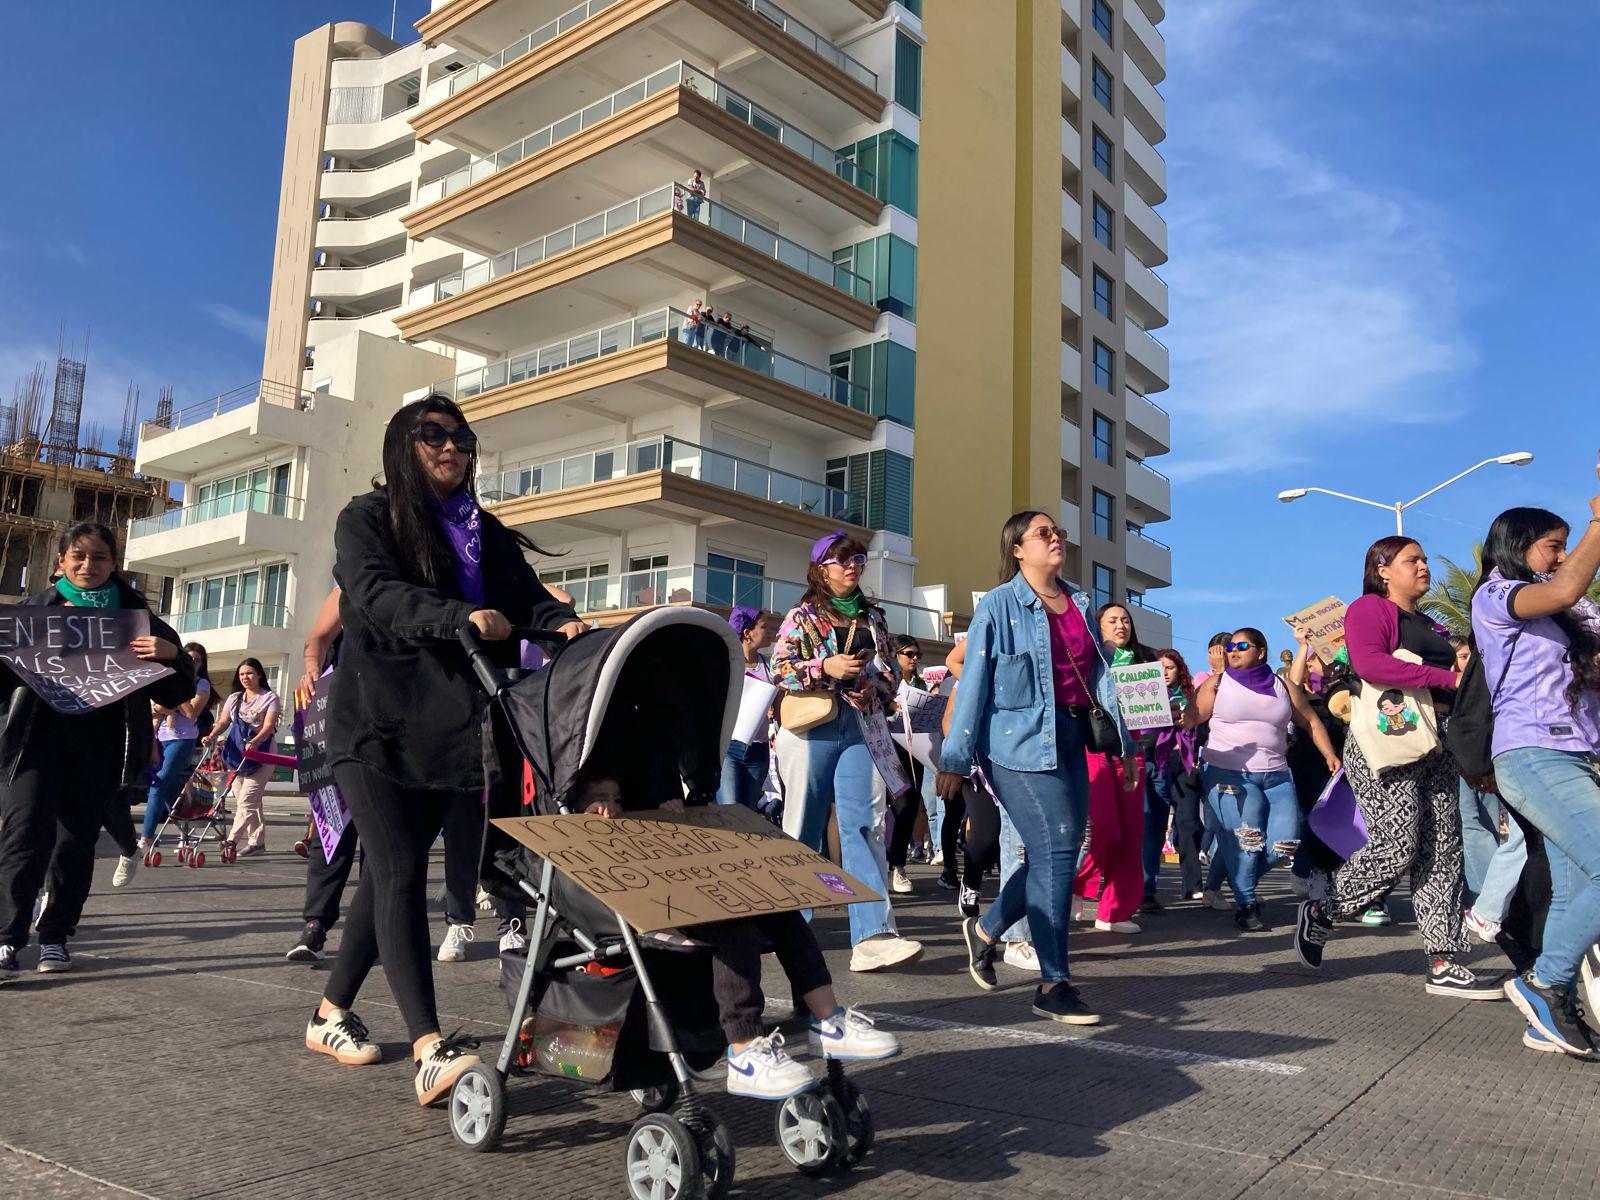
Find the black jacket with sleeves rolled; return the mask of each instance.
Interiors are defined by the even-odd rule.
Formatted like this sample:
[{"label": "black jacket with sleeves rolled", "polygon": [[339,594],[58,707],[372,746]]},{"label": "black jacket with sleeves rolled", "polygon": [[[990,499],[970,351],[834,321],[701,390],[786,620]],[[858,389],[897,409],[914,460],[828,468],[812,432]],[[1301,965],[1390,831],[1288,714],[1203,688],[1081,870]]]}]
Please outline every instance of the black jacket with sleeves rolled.
[{"label": "black jacket with sleeves rolled", "polygon": [[[498,520],[486,512],[481,515],[482,568],[485,596],[482,606],[464,600],[454,576],[433,586],[425,582],[411,558],[397,552],[384,491],[377,489],[352,499],[337,517],[334,576],[341,589],[340,610],[343,633],[339,664],[332,677],[328,724],[330,764],[360,763],[402,786],[427,789],[476,790],[484,785],[480,724],[488,701],[457,638],[469,615],[479,607],[501,611],[514,626],[552,629],[577,618],[573,609],[550,595],[524,557],[521,546]],[[502,668],[516,666],[517,642],[487,643],[491,655]]]}]

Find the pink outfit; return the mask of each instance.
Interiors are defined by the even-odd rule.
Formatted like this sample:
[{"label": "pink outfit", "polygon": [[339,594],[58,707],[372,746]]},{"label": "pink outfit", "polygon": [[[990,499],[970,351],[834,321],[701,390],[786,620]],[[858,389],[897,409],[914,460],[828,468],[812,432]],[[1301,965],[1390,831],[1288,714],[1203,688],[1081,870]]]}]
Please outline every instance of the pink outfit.
[{"label": "pink outfit", "polygon": [[1055,703],[1059,706],[1067,705],[1081,707],[1089,707],[1090,699],[1080,676],[1086,679],[1091,672],[1097,650],[1084,619],[1075,604],[1070,604],[1059,614],[1046,611],[1049,634]]},{"label": "pink outfit", "polygon": [[1086,898],[1099,897],[1098,919],[1105,921],[1127,921],[1134,916],[1143,899],[1142,843],[1144,826],[1145,768],[1143,758],[1139,759],[1137,787],[1126,789],[1120,758],[1088,752],[1090,838],[1088,848],[1082,856],[1074,887],[1076,893]]},{"label": "pink outfit", "polygon": [[1224,674],[1220,681],[1209,726],[1210,734],[1203,754],[1207,764],[1221,769],[1254,772],[1287,771],[1287,731],[1292,718],[1292,710],[1285,685],[1276,680],[1272,696],[1260,695]]}]

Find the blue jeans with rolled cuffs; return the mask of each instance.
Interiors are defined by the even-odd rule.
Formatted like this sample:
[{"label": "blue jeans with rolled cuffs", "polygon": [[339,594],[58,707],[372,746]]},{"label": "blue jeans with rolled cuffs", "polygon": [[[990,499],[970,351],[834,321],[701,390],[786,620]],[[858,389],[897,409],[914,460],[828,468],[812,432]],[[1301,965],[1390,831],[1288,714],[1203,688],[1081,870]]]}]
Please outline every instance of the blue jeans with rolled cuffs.
[{"label": "blue jeans with rolled cuffs", "polygon": [[[819,853],[825,854],[829,811],[836,811],[843,870],[887,897],[888,873],[882,829],[875,816],[873,794],[875,768],[855,712],[841,702],[835,719],[800,733],[781,728],[775,740],[779,772],[785,791],[784,831]],[[852,946],[877,934],[895,932],[887,900],[849,904],[848,910]]]},{"label": "blue jeans with rolled cuffs", "polygon": [[750,744],[733,739],[723,760],[720,789],[717,794],[717,803],[726,805],[739,804],[759,811],[767,777],[770,754],[768,743],[764,740]]},{"label": "blue jeans with rolled cuffs", "polygon": [[1240,907],[1256,901],[1256,886],[1262,874],[1272,866],[1291,857],[1299,841],[1301,818],[1292,776],[1288,770],[1266,772],[1242,771],[1206,766],[1202,780],[1216,819],[1220,822],[1217,850]]},{"label": "blue jeans with rolled cuffs", "polygon": [[1058,764],[1055,770],[1040,772],[1013,771],[992,763],[987,771],[999,802],[1021,840],[1024,854],[979,923],[984,937],[998,942],[1024,914],[1040,965],[1042,982],[1046,986],[1069,979],[1067,947],[1071,897],[1088,812],[1089,788],[1084,746],[1084,720],[1059,707],[1055,711]]}]

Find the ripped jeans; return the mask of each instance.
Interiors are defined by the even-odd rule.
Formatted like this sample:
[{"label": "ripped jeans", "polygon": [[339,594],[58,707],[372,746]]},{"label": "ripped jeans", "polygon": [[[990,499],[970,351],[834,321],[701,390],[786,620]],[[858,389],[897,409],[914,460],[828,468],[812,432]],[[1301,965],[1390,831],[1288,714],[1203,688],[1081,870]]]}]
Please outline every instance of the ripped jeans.
[{"label": "ripped jeans", "polygon": [[1205,766],[1203,776],[1207,801],[1218,829],[1218,852],[1240,908],[1256,901],[1256,885],[1266,870],[1278,863],[1292,859],[1299,843],[1301,816],[1291,773],[1287,770],[1265,772],[1241,771]]}]

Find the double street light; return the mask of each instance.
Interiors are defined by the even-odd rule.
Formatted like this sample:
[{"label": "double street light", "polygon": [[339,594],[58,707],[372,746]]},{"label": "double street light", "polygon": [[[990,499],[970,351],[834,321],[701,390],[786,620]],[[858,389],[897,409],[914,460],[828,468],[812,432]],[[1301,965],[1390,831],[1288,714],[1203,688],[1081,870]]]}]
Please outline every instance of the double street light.
[{"label": "double street light", "polygon": [[1310,487],[1291,489],[1280,492],[1277,497],[1281,502],[1290,503],[1315,492],[1394,512],[1397,535],[1403,535],[1403,515],[1404,511],[1475,471],[1490,465],[1526,466],[1533,461],[1534,455],[1528,452],[1514,452],[1484,460],[1448,479],[1409,501],[1390,503],[1379,502],[1318,487]]}]

